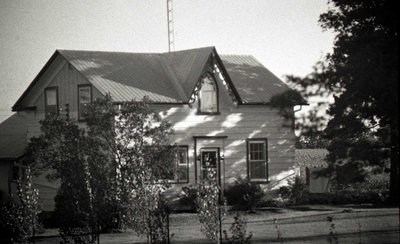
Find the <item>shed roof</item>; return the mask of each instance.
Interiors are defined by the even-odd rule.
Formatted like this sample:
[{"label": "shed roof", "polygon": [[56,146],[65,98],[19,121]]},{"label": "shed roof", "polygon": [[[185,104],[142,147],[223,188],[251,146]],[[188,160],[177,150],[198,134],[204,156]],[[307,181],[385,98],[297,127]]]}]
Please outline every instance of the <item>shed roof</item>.
[{"label": "shed roof", "polygon": [[23,155],[26,147],[28,144],[26,134],[10,134],[6,135],[0,135],[0,159],[16,159]]},{"label": "shed roof", "polygon": [[29,122],[25,116],[20,116],[17,112],[8,118],[0,124],[0,159],[16,159],[23,155],[25,149],[28,144],[28,140],[27,138]]},{"label": "shed roof", "polygon": [[295,161],[297,166],[300,167],[307,167],[311,168],[316,167],[326,167],[328,166],[328,162],[326,161],[326,157],[328,154],[328,150],[324,148],[319,148],[321,149],[296,149],[295,152]]},{"label": "shed roof", "polygon": [[57,50],[50,60],[13,107],[13,110],[21,110],[23,99],[51,63],[55,56],[60,55],[68,62],[103,94],[109,93],[115,102],[129,101],[133,99],[140,100],[146,95],[155,103],[187,103],[191,96],[197,83],[200,78],[211,55],[215,55],[221,62],[222,69],[226,71],[228,82],[237,96],[240,103],[245,104],[267,104],[273,96],[278,95],[290,90],[288,86],[250,55],[218,55],[214,46],[166,53],[138,53],[70,50]]}]

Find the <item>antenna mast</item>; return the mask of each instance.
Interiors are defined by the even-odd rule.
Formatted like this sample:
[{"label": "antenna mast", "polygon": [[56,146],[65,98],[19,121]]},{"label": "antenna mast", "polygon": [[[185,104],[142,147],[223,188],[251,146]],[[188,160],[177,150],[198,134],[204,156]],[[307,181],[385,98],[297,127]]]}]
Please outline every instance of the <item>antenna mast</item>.
[{"label": "antenna mast", "polygon": [[174,41],[175,43],[174,36],[174,32],[173,13],[173,4],[172,0],[167,0],[167,13],[168,31],[168,51],[170,52],[174,50]]}]

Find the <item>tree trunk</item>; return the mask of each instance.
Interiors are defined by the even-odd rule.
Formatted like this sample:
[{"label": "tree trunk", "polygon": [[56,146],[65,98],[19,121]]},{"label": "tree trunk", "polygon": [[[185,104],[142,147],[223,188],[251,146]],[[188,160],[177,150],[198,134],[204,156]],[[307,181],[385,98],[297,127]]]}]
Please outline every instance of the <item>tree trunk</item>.
[{"label": "tree trunk", "polygon": [[399,166],[399,131],[397,125],[397,121],[399,120],[395,120],[396,122],[392,124],[391,133],[391,152],[390,173],[390,193],[389,202],[394,205],[398,205],[399,203]]}]

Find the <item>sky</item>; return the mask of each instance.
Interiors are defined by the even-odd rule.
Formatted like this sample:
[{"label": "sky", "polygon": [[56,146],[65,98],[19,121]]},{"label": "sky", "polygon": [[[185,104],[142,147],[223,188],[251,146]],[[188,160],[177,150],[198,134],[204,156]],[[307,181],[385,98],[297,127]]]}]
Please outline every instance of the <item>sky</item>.
[{"label": "sky", "polygon": [[[0,122],[11,115],[11,108],[19,97],[32,81],[56,49],[65,49],[132,52],[168,52],[167,15],[166,0],[0,0]],[[285,75],[304,76],[312,71],[312,66],[327,53],[332,51],[334,36],[332,32],[322,30],[318,22],[319,15],[328,9],[327,0],[173,0],[175,51],[214,45],[219,54],[251,54],[277,76],[283,79]]]}]

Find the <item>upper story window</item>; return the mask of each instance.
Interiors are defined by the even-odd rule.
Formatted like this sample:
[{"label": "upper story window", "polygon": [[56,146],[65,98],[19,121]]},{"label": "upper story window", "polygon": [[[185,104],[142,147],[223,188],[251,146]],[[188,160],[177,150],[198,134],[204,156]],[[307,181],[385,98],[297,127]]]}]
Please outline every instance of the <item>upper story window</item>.
[{"label": "upper story window", "polygon": [[58,106],[59,108],[58,101],[58,88],[56,87],[49,87],[45,89],[45,115],[48,116],[53,115],[58,115]]},{"label": "upper story window", "polygon": [[215,114],[219,112],[218,101],[218,88],[216,83],[214,79],[211,75],[207,75],[202,81],[201,88],[199,92],[199,113],[202,114]]},{"label": "upper story window", "polygon": [[267,182],[268,178],[268,166],[267,143],[267,139],[249,139],[247,145],[248,170],[248,177],[250,181],[263,182]]},{"label": "upper story window", "polygon": [[92,93],[91,86],[89,85],[79,85],[78,88],[78,119],[80,120],[84,120],[87,108],[87,105],[91,103],[92,101]]}]

